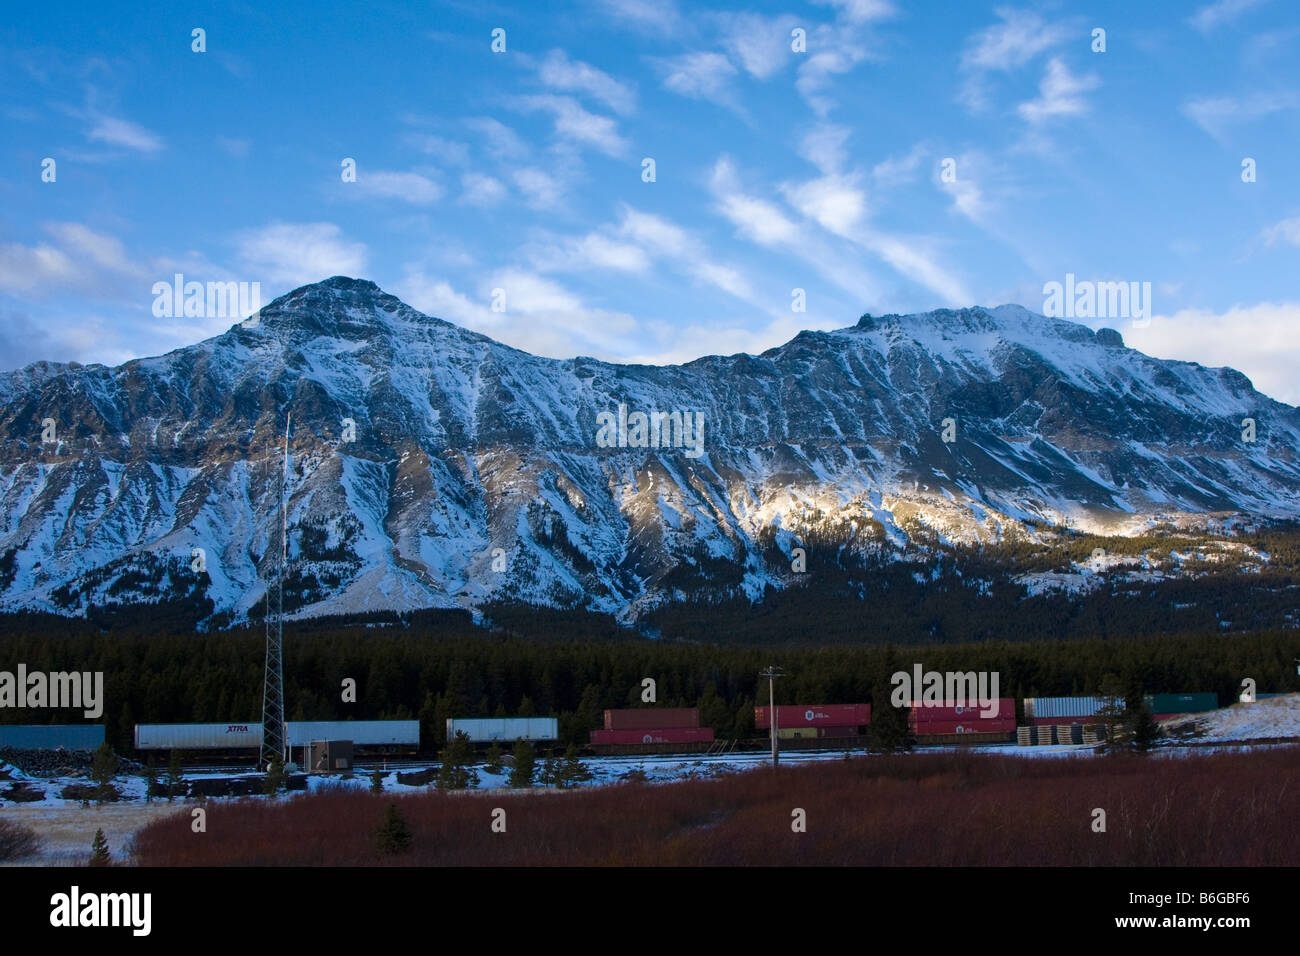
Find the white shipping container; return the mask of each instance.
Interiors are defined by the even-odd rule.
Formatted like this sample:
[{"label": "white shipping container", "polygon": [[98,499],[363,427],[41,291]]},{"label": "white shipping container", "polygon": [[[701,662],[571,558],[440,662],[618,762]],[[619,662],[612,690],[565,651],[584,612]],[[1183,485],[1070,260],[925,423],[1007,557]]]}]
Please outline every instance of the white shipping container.
[{"label": "white shipping container", "polygon": [[[141,750],[171,750],[259,749],[263,741],[263,724],[257,723],[135,725],[135,748]],[[288,722],[285,727],[289,746],[300,747],[321,740],[350,740],[356,746],[405,745],[419,747],[419,723],[417,719],[396,721],[340,721]]]},{"label": "white shipping container", "polygon": [[465,732],[473,742],[503,741],[512,742],[518,739],[532,741],[558,740],[557,719],[552,717],[528,717],[522,718],[448,719],[446,723],[448,739],[452,738],[456,732]]},{"label": "white shipping container", "polygon": [[316,741],[350,741],[356,746],[401,745],[419,746],[419,720],[391,720],[387,721],[330,721],[288,722],[286,727],[290,746],[306,746]]},{"label": "white shipping container", "polygon": [[[1051,697],[1025,698],[1024,709],[1026,719],[1031,720],[1037,718],[1093,716],[1113,702],[1111,698],[1092,696],[1080,697]],[[1123,706],[1123,701],[1119,699],[1119,704]]]},{"label": "white shipping container", "polygon": [[141,750],[157,750],[186,749],[203,750],[234,748],[258,749],[262,745],[263,729],[261,722],[251,723],[135,725],[135,748]]}]

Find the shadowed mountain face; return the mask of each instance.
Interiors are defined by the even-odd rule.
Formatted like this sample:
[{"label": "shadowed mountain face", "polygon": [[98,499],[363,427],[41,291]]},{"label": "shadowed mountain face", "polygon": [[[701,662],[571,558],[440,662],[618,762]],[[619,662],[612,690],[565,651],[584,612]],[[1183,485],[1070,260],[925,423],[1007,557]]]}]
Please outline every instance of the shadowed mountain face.
[{"label": "shadowed mountain face", "polygon": [[1151,358],[1125,348],[1119,336],[1007,306],[864,318],[855,326],[829,333],[805,332],[763,355],[709,356],[681,366],[622,366],[589,359],[538,358],[413,310],[367,281],[338,277],[293,291],[221,336],[166,355],[109,368],[41,363],[0,377],[0,607],[80,612],[89,604],[204,596],[237,619],[254,611],[274,573],[279,546],[280,444],[291,412],[287,609],[298,615],[477,605],[489,599],[587,607],[629,616],[677,596],[696,573],[715,594],[757,594],[783,582],[762,555],[829,535],[861,551],[924,541],[989,541],[1044,521],[1109,531],[1136,530],[1178,514],[1300,517],[1300,411],[1262,396],[1240,372]]}]

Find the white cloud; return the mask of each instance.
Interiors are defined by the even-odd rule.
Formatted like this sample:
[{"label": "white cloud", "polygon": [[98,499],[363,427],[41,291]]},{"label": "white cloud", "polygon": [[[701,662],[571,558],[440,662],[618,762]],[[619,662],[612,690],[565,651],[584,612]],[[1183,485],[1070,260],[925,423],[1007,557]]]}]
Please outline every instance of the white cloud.
[{"label": "white cloud", "polygon": [[810,33],[808,43],[809,51],[799,69],[795,87],[818,116],[825,117],[835,105],[827,94],[836,76],[848,73],[868,57],[868,49],[853,30],[837,26],[833,28],[822,23]]},{"label": "white cloud", "polygon": [[1040,95],[1037,99],[1021,103],[1018,108],[1020,115],[1031,123],[1040,123],[1051,118],[1085,113],[1089,106],[1082,95],[1100,84],[1099,78],[1093,74],[1077,77],[1071,74],[1062,60],[1057,56],[1049,61],[1044,77],[1040,84]]},{"label": "white cloud", "polygon": [[1300,336],[1295,335],[1300,323],[1300,301],[1235,306],[1221,313],[1200,309],[1181,310],[1171,316],[1153,315],[1147,327],[1117,326],[1128,346],[1157,357],[1229,366],[1246,374],[1258,390],[1269,396],[1293,405],[1300,404],[1300,381],[1294,372],[1300,365]]},{"label": "white cloud", "polygon": [[507,191],[505,185],[493,177],[479,172],[464,172],[461,177],[462,193],[462,201],[474,205],[485,206],[495,204],[505,197]]},{"label": "white cloud", "polygon": [[559,237],[548,235],[526,252],[534,267],[541,272],[561,271],[586,274],[595,269],[602,269],[639,274],[646,274],[651,266],[651,257],[640,245],[597,231],[578,237]]},{"label": "white cloud", "polygon": [[358,191],[375,196],[400,199],[418,205],[426,205],[436,202],[444,194],[441,186],[426,176],[413,172],[391,171],[380,170],[370,171],[363,167],[358,170],[356,184]]},{"label": "white cloud", "polygon": [[890,0],[814,0],[817,4],[834,6],[845,21],[854,24],[863,24],[871,21],[893,17],[897,11]]},{"label": "white cloud", "polygon": [[602,102],[611,109],[622,114],[631,113],[635,106],[635,95],[631,87],[606,73],[584,62],[569,60],[562,49],[553,49],[541,63],[538,70],[539,79],[547,86],[567,92],[583,93]]},{"label": "white cloud", "polygon": [[545,94],[520,97],[515,101],[522,109],[546,111],[553,115],[556,135],[569,142],[588,145],[613,158],[625,154],[630,144],[617,133],[617,124],[613,119],[586,111],[573,97]]},{"label": "white cloud", "polygon": [[1243,14],[1264,4],[1269,0],[1218,0],[1201,8],[1187,21],[1198,30],[1207,33],[1224,24],[1231,22]]},{"label": "white cloud", "polygon": [[85,135],[92,141],[99,141],[115,146],[120,146],[146,153],[156,152],[163,148],[163,142],[157,135],[137,124],[118,118],[106,116],[96,116],[91,119],[91,126]]},{"label": "white cloud", "polygon": [[513,180],[516,186],[523,195],[527,204],[538,209],[551,209],[559,206],[562,202],[564,190],[562,184],[547,172],[537,167],[526,167],[513,172]]},{"label": "white cloud", "polygon": [[921,164],[928,154],[928,148],[922,143],[916,143],[907,154],[890,156],[873,167],[872,177],[878,184],[886,186],[897,186],[915,181]]},{"label": "white cloud", "polygon": [[866,212],[866,196],[864,191],[857,186],[857,176],[832,175],[797,184],[784,184],[782,189],[789,203],[807,217],[815,221],[828,231],[845,238],[853,238]]},{"label": "white cloud", "polygon": [[1034,11],[1001,7],[995,9],[995,15],[1003,22],[986,28],[970,37],[962,56],[962,65],[974,69],[1010,71],[1022,66],[1041,53],[1066,41],[1070,35],[1066,24],[1050,24]]},{"label": "white cloud", "polygon": [[345,241],[337,225],[326,222],[304,223],[277,222],[246,231],[237,238],[237,255],[249,273],[260,277],[259,281],[272,285],[296,287],[320,281],[335,275],[358,276],[365,275],[368,251],[363,243]]},{"label": "white cloud", "polygon": [[717,15],[722,31],[722,45],[748,74],[758,79],[767,79],[786,66],[794,55],[791,48],[791,31],[801,23],[797,18],[787,15],[769,18],[755,13],[727,13]]},{"label": "white cloud", "polygon": [[848,158],[846,144],[851,133],[849,127],[827,123],[819,123],[801,140],[797,148],[799,155],[814,165],[824,174],[828,175],[840,172]]},{"label": "white cloud", "polygon": [[794,239],[798,233],[798,226],[786,217],[777,206],[763,199],[745,194],[741,190],[734,166],[727,157],[722,157],[716,163],[712,174],[711,187],[716,198],[718,211],[736,226],[739,234],[763,245],[781,245]]},{"label": "white cloud", "polygon": [[1263,235],[1266,244],[1271,246],[1280,241],[1289,243],[1300,247],[1300,217],[1293,217],[1278,222],[1264,230]]},{"label": "white cloud", "polygon": [[740,107],[730,83],[738,71],[723,54],[697,51],[672,57],[652,59],[663,79],[663,85],[666,89],[686,97],[706,100],[739,112]]},{"label": "white cloud", "polygon": [[675,0],[600,0],[600,5],[612,17],[638,30],[649,30],[664,35],[672,35],[680,29],[684,21],[677,7]]},{"label": "white cloud", "polygon": [[506,161],[519,159],[526,156],[529,151],[527,146],[513,129],[493,117],[474,117],[465,121],[470,128],[482,134],[486,140],[488,152],[496,159]]},{"label": "white cloud", "polygon": [[449,165],[458,166],[469,165],[469,148],[467,144],[432,134],[419,134],[411,137],[417,147],[423,152],[432,156]]},{"label": "white cloud", "polygon": [[1217,139],[1221,139],[1230,125],[1252,121],[1279,111],[1297,108],[1300,104],[1300,97],[1293,91],[1255,93],[1245,97],[1222,96],[1190,101],[1183,106],[1181,111]]}]

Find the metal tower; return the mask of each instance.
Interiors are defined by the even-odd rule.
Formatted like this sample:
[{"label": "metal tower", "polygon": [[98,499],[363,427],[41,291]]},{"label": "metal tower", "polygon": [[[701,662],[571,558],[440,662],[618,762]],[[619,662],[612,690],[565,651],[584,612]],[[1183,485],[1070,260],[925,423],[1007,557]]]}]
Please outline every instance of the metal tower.
[{"label": "metal tower", "polygon": [[263,740],[260,753],[260,768],[268,769],[275,754],[285,761],[287,744],[284,716],[282,649],[283,629],[283,589],[285,566],[287,558],[287,505],[286,498],[291,414],[287,418],[284,442],[283,463],[280,486],[281,544],[277,575],[277,608],[273,625],[271,621],[271,588],[267,588],[266,645],[262,723],[263,727]]}]

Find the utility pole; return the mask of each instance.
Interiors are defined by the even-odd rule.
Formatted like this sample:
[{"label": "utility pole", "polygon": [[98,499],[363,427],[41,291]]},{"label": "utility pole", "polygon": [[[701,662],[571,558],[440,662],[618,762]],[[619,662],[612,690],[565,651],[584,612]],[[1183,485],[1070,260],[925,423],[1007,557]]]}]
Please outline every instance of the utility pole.
[{"label": "utility pole", "polygon": [[773,767],[777,766],[779,761],[778,748],[778,727],[777,714],[774,702],[774,685],[775,679],[784,676],[783,669],[770,666],[765,670],[760,672],[759,677],[769,680],[769,717],[771,748]]}]

